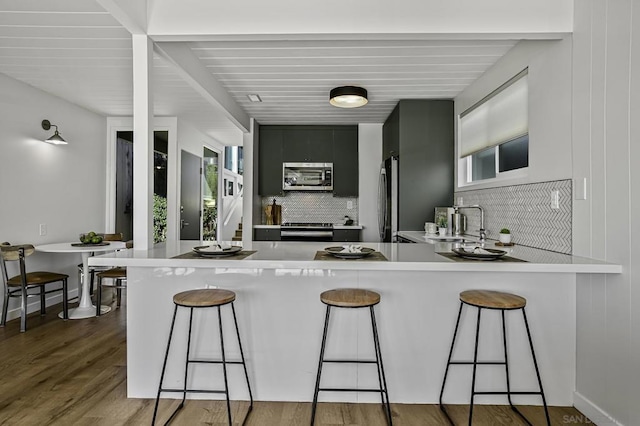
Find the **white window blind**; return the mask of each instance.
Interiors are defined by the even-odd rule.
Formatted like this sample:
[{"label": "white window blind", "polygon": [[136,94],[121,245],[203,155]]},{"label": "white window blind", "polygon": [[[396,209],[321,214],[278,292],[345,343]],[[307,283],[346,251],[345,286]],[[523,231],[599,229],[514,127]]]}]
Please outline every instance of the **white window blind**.
[{"label": "white window blind", "polygon": [[506,83],[479,102],[461,114],[460,119],[460,145],[459,154],[461,158],[524,135],[528,133],[528,85],[527,70],[524,70]]}]

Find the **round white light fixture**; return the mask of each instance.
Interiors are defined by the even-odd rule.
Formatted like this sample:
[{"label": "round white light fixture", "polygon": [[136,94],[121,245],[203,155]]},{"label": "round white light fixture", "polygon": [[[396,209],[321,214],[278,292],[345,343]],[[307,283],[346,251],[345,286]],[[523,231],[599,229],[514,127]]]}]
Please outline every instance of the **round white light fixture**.
[{"label": "round white light fixture", "polygon": [[330,104],[337,107],[344,108],[354,108],[363,106],[368,103],[367,94],[367,90],[363,88],[354,86],[344,86],[335,88],[330,91]]}]

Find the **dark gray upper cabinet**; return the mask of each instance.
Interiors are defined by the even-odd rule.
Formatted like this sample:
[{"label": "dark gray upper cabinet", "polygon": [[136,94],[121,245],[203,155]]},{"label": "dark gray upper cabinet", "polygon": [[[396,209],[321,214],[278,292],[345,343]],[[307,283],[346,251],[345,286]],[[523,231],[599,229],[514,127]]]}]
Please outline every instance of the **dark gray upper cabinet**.
[{"label": "dark gray upper cabinet", "polygon": [[400,118],[399,114],[400,110],[399,104],[388,117],[383,126],[383,161],[393,156],[399,156],[399,151],[400,133],[399,129],[400,123]]},{"label": "dark gray upper cabinet", "polygon": [[275,195],[282,194],[282,162],[309,162],[334,163],[334,196],[358,196],[358,133],[357,126],[302,126],[264,125],[260,127],[259,144],[259,157],[258,170],[260,195]]},{"label": "dark gray upper cabinet", "polygon": [[453,100],[401,100],[383,126],[383,155],[385,159],[396,154],[399,158],[398,212],[399,230],[423,230],[424,222],[434,220],[434,208],[440,206],[451,206],[453,202],[454,174],[454,123]]},{"label": "dark gray upper cabinet", "polygon": [[258,188],[259,195],[278,195],[283,193],[282,187],[283,141],[283,130],[266,126],[261,126],[259,132],[259,160],[258,175],[259,179]]},{"label": "dark gray upper cabinet", "polygon": [[340,128],[333,129],[333,150],[334,196],[348,196],[357,197],[359,182],[358,178],[359,174],[358,161],[358,135],[357,126],[344,126]]},{"label": "dark gray upper cabinet", "polygon": [[333,158],[332,143],[333,134],[332,129],[324,126],[292,126],[286,129],[283,125],[283,160],[286,162],[321,162],[319,163],[331,162]]}]

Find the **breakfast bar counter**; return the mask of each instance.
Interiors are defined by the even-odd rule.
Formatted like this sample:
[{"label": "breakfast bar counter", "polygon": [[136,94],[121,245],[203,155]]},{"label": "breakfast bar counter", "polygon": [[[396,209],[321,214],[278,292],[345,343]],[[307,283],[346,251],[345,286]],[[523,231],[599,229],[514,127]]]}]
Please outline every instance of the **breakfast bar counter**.
[{"label": "breakfast bar counter", "polygon": [[[451,252],[451,243],[426,244],[360,243],[377,251],[374,259],[347,260],[318,255],[324,248],[337,243],[255,242],[243,247],[246,257],[199,258],[190,254],[199,241],[184,241],[144,251],[130,250],[89,258],[89,265],[127,266],[127,376],[129,398],[155,398],[173,310],[172,295],[182,291],[200,288],[225,288],[237,293],[236,310],[255,399],[269,401],[312,401],[325,309],[319,298],[323,291],[335,288],[365,288],[381,293],[381,302],[375,308],[391,403],[437,403],[459,304],[459,293],[464,290],[485,289],[513,292],[527,299],[527,311],[548,404],[564,406],[573,405],[576,361],[576,274],[621,273],[621,265],[518,246],[507,248],[508,256],[520,261],[460,261],[438,254]],[[331,339],[327,344],[326,357],[345,358],[356,356],[369,359],[373,345],[367,311],[342,309],[331,318]],[[521,317],[507,312],[512,385],[521,389],[537,385]],[[378,378],[370,365],[332,365],[323,370],[323,380],[335,387],[375,387]],[[203,312],[194,316],[193,356],[206,358],[218,355],[216,319]],[[479,359],[501,359],[502,349],[498,315],[491,312],[483,316],[482,345],[479,350]],[[461,367],[450,372],[445,399],[449,403],[469,403],[470,368]],[[473,354],[473,314],[462,316],[455,356],[468,360]],[[504,370],[496,367],[484,367],[478,371],[478,380],[486,391],[504,387]],[[184,355],[176,352],[169,362],[164,385],[171,387],[181,387]],[[371,393],[323,393],[321,401],[379,402],[379,396]],[[191,388],[211,387],[212,377],[218,377],[214,366],[194,365]],[[247,399],[241,370],[232,369],[229,376],[232,399]],[[507,404],[501,396],[479,397],[478,403]],[[540,405],[541,401],[535,396],[520,396],[515,403]],[[176,319],[176,330],[187,330],[188,315]],[[229,358],[239,355],[232,337]],[[174,347],[186,347],[186,332]],[[211,396],[190,394],[188,398],[206,398]],[[223,330],[226,336],[236,332],[231,328]]]}]

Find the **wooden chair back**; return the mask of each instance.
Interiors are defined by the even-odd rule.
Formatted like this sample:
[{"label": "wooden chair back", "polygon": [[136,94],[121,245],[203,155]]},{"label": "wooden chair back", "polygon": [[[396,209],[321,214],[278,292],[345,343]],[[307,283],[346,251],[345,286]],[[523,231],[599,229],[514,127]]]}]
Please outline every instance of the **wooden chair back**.
[{"label": "wooden chair back", "polygon": [[6,241],[0,244],[0,256],[3,281],[6,286],[9,279],[6,262],[9,261],[20,261],[20,273],[23,283],[26,283],[26,274],[25,257],[29,256],[35,252],[34,246],[30,244],[18,245],[12,245]]},{"label": "wooden chair back", "polygon": [[103,237],[103,241],[123,241],[123,234],[121,233],[112,233],[114,234],[104,233],[106,234],[101,234]]}]

